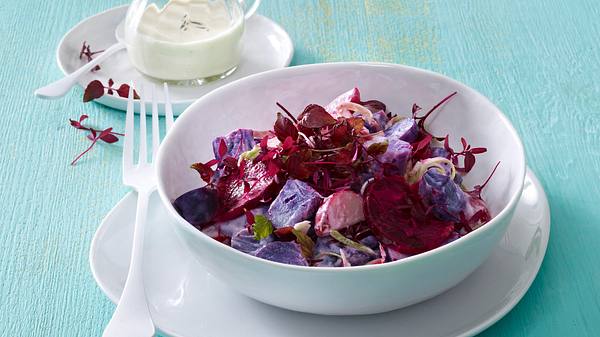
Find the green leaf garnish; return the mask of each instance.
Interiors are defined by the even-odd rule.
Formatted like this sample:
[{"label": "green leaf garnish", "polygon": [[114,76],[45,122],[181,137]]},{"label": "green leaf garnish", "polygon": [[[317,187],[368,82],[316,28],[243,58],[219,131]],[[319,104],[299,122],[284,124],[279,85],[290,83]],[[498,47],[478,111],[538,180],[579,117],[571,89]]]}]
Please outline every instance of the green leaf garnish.
[{"label": "green leaf garnish", "polygon": [[345,245],[371,255],[376,255],[376,254],[371,248],[349,239],[336,230],[331,230],[330,235],[332,237],[336,240]]},{"label": "green leaf garnish", "polygon": [[271,222],[263,215],[255,215],[254,220],[255,222],[252,227],[254,232],[254,236],[257,241],[267,238],[273,231],[273,226]]},{"label": "green leaf garnish", "polygon": [[256,145],[255,145],[253,149],[241,153],[240,157],[244,159],[245,160],[253,160],[259,155],[261,150],[260,146]]},{"label": "green leaf garnish", "polygon": [[293,234],[296,236],[297,241],[301,248],[302,255],[306,258],[308,259],[312,258],[313,253],[314,243],[312,239],[302,231],[296,229],[292,229]]}]

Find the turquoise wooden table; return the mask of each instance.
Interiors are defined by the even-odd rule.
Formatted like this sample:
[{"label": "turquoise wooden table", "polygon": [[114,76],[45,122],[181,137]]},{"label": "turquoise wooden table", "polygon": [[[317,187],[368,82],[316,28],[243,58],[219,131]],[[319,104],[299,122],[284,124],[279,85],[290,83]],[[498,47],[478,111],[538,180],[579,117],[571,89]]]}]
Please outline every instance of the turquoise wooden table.
[{"label": "turquoise wooden table", "polygon": [[[546,187],[552,210],[552,232],[545,261],[533,286],[515,309],[481,336],[600,336],[600,85],[600,6],[596,0],[406,1],[383,0],[343,1],[264,0],[259,12],[276,20],[289,31],[297,49],[293,64],[351,60],[395,62],[431,69],[465,82],[491,98],[508,115],[524,139],[529,164]],[[55,63],[54,52],[59,39],[74,24],[93,13],[124,3],[118,0],[52,1],[21,0],[0,2],[0,108],[3,128],[0,134],[0,199],[3,209],[0,213],[0,336],[99,336],[115,308],[95,285],[88,264],[88,248],[94,232],[103,216],[128,191],[121,186],[120,145],[99,146],[73,168],[68,163],[89,144],[83,135],[69,126],[67,120],[86,113],[95,126],[123,129],[124,114],[95,104],[81,104],[82,90],[74,90],[62,100],[44,101],[33,98],[33,89],[62,76]]]}]

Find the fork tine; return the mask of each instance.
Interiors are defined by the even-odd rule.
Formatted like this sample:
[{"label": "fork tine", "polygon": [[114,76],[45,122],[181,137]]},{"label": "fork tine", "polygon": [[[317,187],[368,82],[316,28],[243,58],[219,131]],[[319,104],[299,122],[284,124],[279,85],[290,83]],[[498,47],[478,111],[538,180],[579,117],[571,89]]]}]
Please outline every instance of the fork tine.
[{"label": "fork tine", "polygon": [[155,162],[157,153],[159,147],[160,139],[159,121],[158,110],[158,106],[156,94],[156,86],[152,83],[152,161]]},{"label": "fork tine", "polygon": [[165,105],[165,111],[166,129],[167,133],[169,131],[173,123],[173,113],[168,84],[165,81],[164,85]]},{"label": "fork tine", "polygon": [[134,152],[133,154],[134,140],[134,99],[134,87],[133,82],[130,82],[130,88],[128,96],[128,100],[126,114],[125,129],[125,133],[123,149],[123,169],[125,170],[133,165],[133,160]]},{"label": "fork tine", "polygon": [[148,92],[146,85],[144,85],[144,91],[140,98],[140,126],[139,133],[140,131],[139,142],[139,157],[138,164],[143,164],[147,163],[147,143],[146,136],[147,138],[146,127],[146,101],[145,97]]}]

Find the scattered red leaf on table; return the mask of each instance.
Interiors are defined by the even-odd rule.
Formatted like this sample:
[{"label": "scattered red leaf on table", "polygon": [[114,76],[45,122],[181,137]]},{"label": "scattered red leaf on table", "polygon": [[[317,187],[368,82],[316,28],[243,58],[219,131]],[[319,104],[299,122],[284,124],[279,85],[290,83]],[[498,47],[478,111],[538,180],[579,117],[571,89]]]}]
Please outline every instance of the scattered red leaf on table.
[{"label": "scattered red leaf on table", "polygon": [[92,141],[90,146],[76,157],[71,163],[71,165],[75,165],[84,155],[93,149],[93,148],[99,140],[109,144],[115,143],[119,140],[118,136],[125,136],[121,133],[114,132],[112,127],[102,130],[100,130],[85,126],[81,123],[86,120],[89,116],[84,114],[80,116],[79,120],[75,120],[69,119],[70,125],[79,130],[89,131],[89,133],[86,137]]}]

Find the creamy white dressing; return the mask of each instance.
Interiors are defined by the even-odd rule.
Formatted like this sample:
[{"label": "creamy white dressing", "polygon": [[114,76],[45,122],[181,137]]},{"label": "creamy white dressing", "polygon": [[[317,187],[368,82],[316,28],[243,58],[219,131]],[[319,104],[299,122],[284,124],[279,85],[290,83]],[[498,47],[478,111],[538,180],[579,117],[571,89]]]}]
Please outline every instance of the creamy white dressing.
[{"label": "creamy white dressing", "polygon": [[241,38],[244,26],[244,18],[240,8],[235,1],[201,0],[170,0],[161,10],[154,3],[138,11],[143,11],[128,18],[128,25],[135,27],[126,35],[130,58],[136,68],[147,75],[164,80],[189,80],[217,76],[235,68],[239,62],[241,51]]}]

